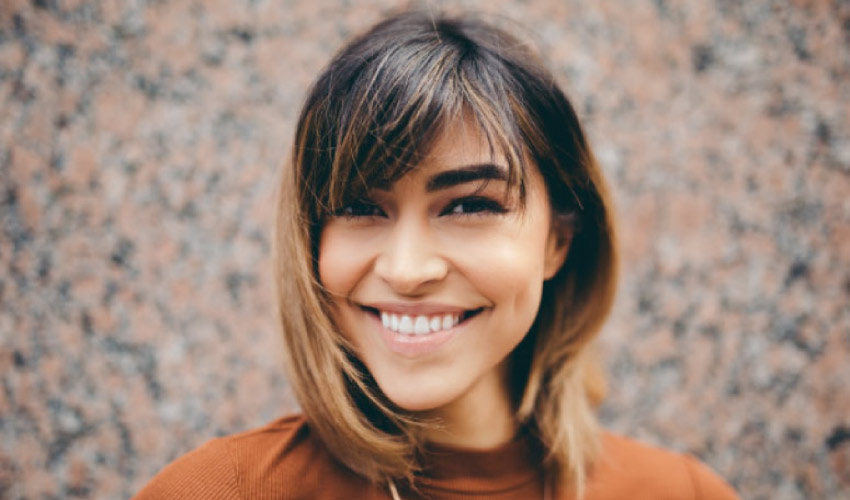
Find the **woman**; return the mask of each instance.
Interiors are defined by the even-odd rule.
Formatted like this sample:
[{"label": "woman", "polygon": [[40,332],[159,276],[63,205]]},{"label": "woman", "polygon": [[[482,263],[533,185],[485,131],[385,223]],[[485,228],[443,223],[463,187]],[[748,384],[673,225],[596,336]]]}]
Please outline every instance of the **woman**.
[{"label": "woman", "polygon": [[342,49],[313,85],[299,120],[292,159],[282,179],[276,240],[277,280],[290,381],[304,412],[252,431],[212,441],[165,468],[137,498],[545,498],[736,498],[729,487],[697,461],[600,432],[593,410],[605,389],[588,349],[611,307],[616,277],[614,233],[607,190],[572,107],[533,51],[503,31],[473,19],[405,13],[383,21]]}]

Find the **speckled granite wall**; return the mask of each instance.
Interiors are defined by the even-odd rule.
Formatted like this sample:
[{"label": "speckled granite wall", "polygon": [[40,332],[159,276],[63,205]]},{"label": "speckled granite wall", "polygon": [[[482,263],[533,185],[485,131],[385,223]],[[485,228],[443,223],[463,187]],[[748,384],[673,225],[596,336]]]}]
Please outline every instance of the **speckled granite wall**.
[{"label": "speckled granite wall", "polygon": [[[249,1],[1,0],[0,11],[0,498],[127,498],[166,463],[214,435],[256,426],[296,407],[281,371],[270,278],[270,234],[275,173],[288,148],[298,107],[310,80],[346,37],[376,20],[394,1]],[[604,334],[603,350],[612,376],[612,394],[600,413],[610,428],[700,456],[750,499],[850,498],[850,4],[842,1],[478,1],[461,4],[514,18],[535,32],[574,100],[615,189],[622,226],[624,277],[615,312]]]}]

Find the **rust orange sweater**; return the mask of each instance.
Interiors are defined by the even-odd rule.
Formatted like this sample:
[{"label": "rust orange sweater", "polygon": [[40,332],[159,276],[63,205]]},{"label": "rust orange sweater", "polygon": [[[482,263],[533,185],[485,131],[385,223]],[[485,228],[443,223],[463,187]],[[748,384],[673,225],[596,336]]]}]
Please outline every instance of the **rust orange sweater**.
[{"label": "rust orange sweater", "polygon": [[[136,496],[135,500],[267,500],[312,499],[391,499],[386,485],[373,485],[336,462],[300,415],[282,418],[258,429],[227,437],[212,440],[166,467]],[[603,456],[592,469],[584,500],[630,499],[635,500],[683,499],[724,500],[737,498],[732,489],[710,470],[693,458],[644,445],[622,437],[605,434],[603,442]],[[399,488],[402,498],[457,499],[542,499],[541,452],[529,439],[518,438],[494,450],[480,451],[435,447],[429,451],[430,465],[417,483],[418,493]],[[561,492],[555,494],[556,499],[567,500],[573,497]]]}]

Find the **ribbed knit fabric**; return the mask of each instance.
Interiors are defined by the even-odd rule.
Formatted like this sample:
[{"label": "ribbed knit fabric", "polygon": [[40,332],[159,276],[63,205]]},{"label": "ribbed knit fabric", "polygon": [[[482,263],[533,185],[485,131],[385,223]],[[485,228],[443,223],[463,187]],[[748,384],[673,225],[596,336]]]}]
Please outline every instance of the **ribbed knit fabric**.
[{"label": "ribbed knit fabric", "polygon": [[[136,496],[136,500],[272,500],[316,499],[391,499],[386,485],[373,485],[345,468],[332,457],[301,416],[288,416],[257,429],[228,437],[214,439],[167,466]],[[514,440],[493,450],[479,451],[433,445],[427,452],[427,466],[413,491],[398,485],[403,499],[423,498],[447,500],[477,499],[524,500],[542,498],[541,449],[532,439],[520,435]],[[647,500],[670,499],[731,500],[737,498],[733,490],[711,471],[693,458],[650,447],[622,437],[605,434],[602,459],[593,466],[584,500],[609,500],[620,499]],[[557,500],[574,500],[571,495],[556,491]]]}]

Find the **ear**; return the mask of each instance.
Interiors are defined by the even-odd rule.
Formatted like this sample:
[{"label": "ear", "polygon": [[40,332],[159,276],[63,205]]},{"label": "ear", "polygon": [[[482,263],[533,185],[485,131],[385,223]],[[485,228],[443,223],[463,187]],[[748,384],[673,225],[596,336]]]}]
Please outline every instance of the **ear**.
[{"label": "ear", "polygon": [[546,244],[544,259],[544,279],[547,280],[553,278],[563,265],[569,252],[574,233],[574,227],[572,223],[572,217],[557,214],[553,214],[549,233]]}]

